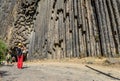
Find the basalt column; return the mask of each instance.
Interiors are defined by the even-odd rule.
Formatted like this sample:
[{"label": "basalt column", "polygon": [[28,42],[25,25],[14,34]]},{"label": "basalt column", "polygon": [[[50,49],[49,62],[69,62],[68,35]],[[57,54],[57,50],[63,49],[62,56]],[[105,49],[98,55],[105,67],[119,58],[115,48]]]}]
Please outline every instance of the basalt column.
[{"label": "basalt column", "polygon": [[119,57],[120,55],[120,8],[119,10],[120,5],[120,1],[118,0],[27,0],[20,0],[22,1],[17,1],[19,2],[17,14],[18,14],[14,24],[14,29],[13,29],[11,42],[14,44],[16,42],[22,42],[26,44],[29,51],[29,55],[31,59],[33,58],[42,59],[46,58],[47,59],[53,59],[72,58],[93,57],[102,57],[100,56],[109,57]]},{"label": "basalt column", "polygon": [[39,0],[31,1],[33,0],[29,1],[25,0],[20,0],[19,2],[18,0],[17,11],[17,15],[15,19],[13,28],[12,32],[12,36],[10,42],[12,43],[9,45],[13,45],[14,46],[15,44],[20,42],[26,45],[27,49],[29,50],[29,54],[32,54],[33,49],[34,51],[33,47],[34,49],[35,35],[34,22],[36,19],[36,15],[39,13],[35,10],[37,10]]},{"label": "basalt column", "polygon": [[120,5],[119,1],[115,0],[41,0],[38,5],[39,5],[37,9],[39,13],[36,17],[35,23],[34,28],[35,26],[35,33],[36,31],[35,40],[36,42],[33,56],[38,54],[44,58],[57,59],[66,58],[79,57],[77,58],[93,56],[98,57],[102,56],[109,57],[115,57],[120,55],[120,36],[119,38],[120,33],[119,29],[120,15],[120,11],[118,8]]}]

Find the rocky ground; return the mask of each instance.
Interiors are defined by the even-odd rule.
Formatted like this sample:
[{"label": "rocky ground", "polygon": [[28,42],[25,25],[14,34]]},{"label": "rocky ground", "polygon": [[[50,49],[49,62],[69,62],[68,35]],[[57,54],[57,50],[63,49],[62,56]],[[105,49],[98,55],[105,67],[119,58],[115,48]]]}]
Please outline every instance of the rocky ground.
[{"label": "rocky ground", "polygon": [[23,69],[17,69],[16,64],[16,63],[13,65],[5,65],[1,67],[0,68],[1,79],[0,81],[120,81],[120,68],[115,66],[113,67],[103,66],[95,64],[92,64],[92,62],[84,63],[73,63],[57,61],[58,62],[49,61],[45,62],[43,61],[41,62],[35,61],[33,62],[24,62],[24,64]]}]

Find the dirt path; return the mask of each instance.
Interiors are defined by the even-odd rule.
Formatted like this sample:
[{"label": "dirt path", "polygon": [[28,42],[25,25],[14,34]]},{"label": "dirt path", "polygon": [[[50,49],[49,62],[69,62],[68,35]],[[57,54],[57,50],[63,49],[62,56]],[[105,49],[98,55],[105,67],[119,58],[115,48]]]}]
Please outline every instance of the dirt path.
[{"label": "dirt path", "polygon": [[104,75],[106,74],[102,74],[99,72],[97,72],[87,67],[83,64],[84,65],[80,64],[65,63],[61,63],[55,62],[57,63],[24,63],[24,68],[22,69],[21,70],[16,68],[16,64],[12,66],[6,66],[0,67],[0,73],[2,73],[2,79],[0,81],[120,81],[120,71],[117,69],[108,68],[90,65],[89,66],[93,68],[104,72],[109,75],[111,76]]}]

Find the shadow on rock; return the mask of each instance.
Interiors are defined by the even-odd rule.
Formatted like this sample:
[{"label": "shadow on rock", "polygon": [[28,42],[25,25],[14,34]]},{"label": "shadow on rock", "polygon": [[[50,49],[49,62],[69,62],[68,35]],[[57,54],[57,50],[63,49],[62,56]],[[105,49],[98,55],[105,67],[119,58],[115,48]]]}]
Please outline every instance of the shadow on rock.
[{"label": "shadow on rock", "polygon": [[22,69],[26,69],[30,67],[22,67]]},{"label": "shadow on rock", "polygon": [[4,66],[9,66],[10,67],[15,66],[13,64],[11,65],[6,65]]},{"label": "shadow on rock", "polygon": [[9,75],[7,71],[0,71],[0,77],[4,76],[8,76]]}]

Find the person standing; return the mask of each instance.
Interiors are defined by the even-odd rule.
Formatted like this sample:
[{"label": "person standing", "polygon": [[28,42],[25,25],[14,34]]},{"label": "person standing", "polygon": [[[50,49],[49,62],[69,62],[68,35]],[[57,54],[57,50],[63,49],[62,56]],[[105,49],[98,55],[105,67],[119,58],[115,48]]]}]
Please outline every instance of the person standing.
[{"label": "person standing", "polygon": [[23,61],[26,61],[27,59],[27,55],[28,53],[25,43],[22,48],[23,54]]},{"label": "person standing", "polygon": [[17,67],[18,69],[22,69],[23,65],[23,57],[22,48],[22,44],[20,43],[18,44],[17,53],[17,58],[18,62],[17,63]]},{"label": "person standing", "polygon": [[12,46],[10,49],[11,51],[12,62],[16,62],[17,56],[16,58],[15,49],[13,48],[16,48]]},{"label": "person standing", "polygon": [[11,52],[9,50],[6,56],[7,65],[9,65],[11,63],[12,64],[11,56]]}]

